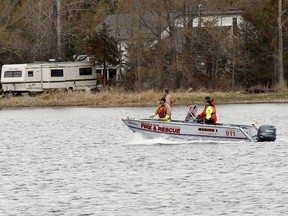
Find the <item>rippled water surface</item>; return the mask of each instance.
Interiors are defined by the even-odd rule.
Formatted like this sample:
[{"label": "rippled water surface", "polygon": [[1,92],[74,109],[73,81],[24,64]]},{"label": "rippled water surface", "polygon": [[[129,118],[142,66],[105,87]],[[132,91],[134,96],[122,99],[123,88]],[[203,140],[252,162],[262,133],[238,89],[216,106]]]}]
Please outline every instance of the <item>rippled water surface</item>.
[{"label": "rippled water surface", "polygon": [[[145,139],[141,135],[132,133],[120,120],[126,116],[147,117],[155,110],[151,107],[137,108],[56,108],[34,109],[12,109],[0,111],[1,126],[0,165],[0,215],[19,215],[24,216],[37,215],[63,215],[67,216],[90,215],[194,215],[208,216],[221,215],[267,215],[271,216],[288,215],[288,135],[287,116],[288,104],[256,104],[252,105],[218,105],[217,110],[219,122],[249,124],[254,123],[258,126],[265,124],[273,124],[277,129],[277,139],[275,143],[193,142],[186,143],[182,141],[157,139]],[[173,118],[184,119],[188,107],[173,107]]]}]

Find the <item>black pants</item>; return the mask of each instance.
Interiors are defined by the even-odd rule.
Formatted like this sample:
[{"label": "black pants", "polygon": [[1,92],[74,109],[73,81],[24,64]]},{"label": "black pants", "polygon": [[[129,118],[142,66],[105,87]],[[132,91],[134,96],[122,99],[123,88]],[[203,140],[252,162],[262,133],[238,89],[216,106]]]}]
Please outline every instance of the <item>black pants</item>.
[{"label": "black pants", "polygon": [[205,119],[205,124],[214,124],[214,120],[212,119]]}]

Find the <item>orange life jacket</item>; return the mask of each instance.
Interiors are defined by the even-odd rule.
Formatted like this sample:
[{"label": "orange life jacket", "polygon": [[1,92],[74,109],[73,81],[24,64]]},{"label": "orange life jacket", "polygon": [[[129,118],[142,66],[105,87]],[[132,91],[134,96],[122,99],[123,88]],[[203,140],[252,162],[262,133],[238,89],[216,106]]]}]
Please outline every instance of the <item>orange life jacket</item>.
[{"label": "orange life jacket", "polygon": [[167,115],[167,111],[165,105],[159,105],[158,108],[158,114],[159,118],[163,118]]},{"label": "orange life jacket", "polygon": [[[212,117],[211,117],[214,121],[215,124],[217,121],[216,109],[215,105],[215,101],[216,100],[212,99],[212,105],[214,105],[214,112],[212,113]],[[203,110],[198,116],[203,117],[205,120],[206,112],[207,105],[206,104]]]}]

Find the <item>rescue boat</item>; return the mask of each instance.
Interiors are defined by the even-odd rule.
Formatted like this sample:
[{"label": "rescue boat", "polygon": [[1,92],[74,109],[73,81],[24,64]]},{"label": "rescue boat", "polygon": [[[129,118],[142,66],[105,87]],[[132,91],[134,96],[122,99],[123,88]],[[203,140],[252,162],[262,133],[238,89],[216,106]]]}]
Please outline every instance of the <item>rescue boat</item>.
[{"label": "rescue boat", "polygon": [[244,141],[253,142],[276,141],[276,127],[269,125],[263,125],[258,128],[253,124],[249,125],[231,124],[219,123],[215,124],[211,124],[199,123],[196,121],[195,114],[188,111],[188,113],[185,120],[172,120],[168,122],[155,119],[136,119],[132,117],[128,117],[122,120],[129,129],[134,132],[143,134],[145,136],[150,138],[163,137],[170,137],[178,139],[178,138],[188,140],[200,140],[223,141]]}]

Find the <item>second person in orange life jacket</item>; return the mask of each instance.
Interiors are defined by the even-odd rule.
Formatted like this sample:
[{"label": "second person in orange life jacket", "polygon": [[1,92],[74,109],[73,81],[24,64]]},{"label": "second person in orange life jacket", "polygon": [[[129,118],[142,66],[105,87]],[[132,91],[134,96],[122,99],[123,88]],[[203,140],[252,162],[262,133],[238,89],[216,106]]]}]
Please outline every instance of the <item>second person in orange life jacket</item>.
[{"label": "second person in orange life jacket", "polygon": [[209,99],[208,101],[207,99],[207,104],[205,112],[205,124],[215,124],[215,108],[212,102],[213,101]]},{"label": "second person in orange life jacket", "polygon": [[211,100],[209,96],[206,96],[204,101],[205,105],[204,109],[203,110],[197,117],[199,121],[200,122],[204,122],[206,123],[206,111],[207,107],[211,104],[212,107],[213,105],[213,113],[211,115],[211,119],[213,119],[213,123],[212,120],[209,120],[207,123],[210,122],[211,124],[215,124],[217,121],[216,109],[215,104],[215,100],[213,99]]},{"label": "second person in orange life jacket", "polygon": [[171,109],[170,105],[166,103],[166,99],[165,98],[161,98],[160,101],[160,103],[158,107],[155,112],[151,115],[150,114],[150,118],[154,118],[158,113],[158,115],[160,119],[160,120],[165,121],[170,121],[171,119]]}]

